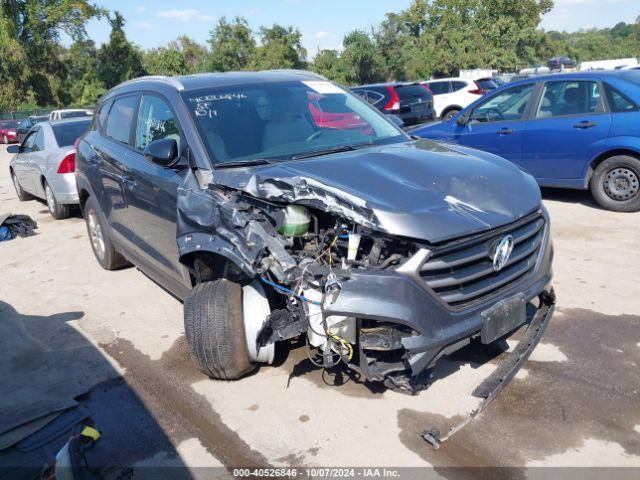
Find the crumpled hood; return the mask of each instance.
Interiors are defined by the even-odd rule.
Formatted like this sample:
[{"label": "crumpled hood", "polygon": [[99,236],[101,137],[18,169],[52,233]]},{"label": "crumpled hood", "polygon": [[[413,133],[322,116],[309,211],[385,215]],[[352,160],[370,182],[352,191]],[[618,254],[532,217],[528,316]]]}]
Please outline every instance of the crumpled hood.
[{"label": "crumpled hood", "polygon": [[[455,145],[445,145],[428,140],[417,141],[370,148],[326,156],[259,167],[216,171],[214,175],[216,183],[239,189],[257,197],[290,202],[308,203],[307,185],[326,190],[332,198],[336,197],[345,216],[354,221],[367,217],[370,226],[381,231],[434,243],[474,233],[515,221],[539,207],[541,202],[540,190],[534,179],[511,163],[494,155]],[[343,204],[353,205],[357,214],[350,217]],[[288,185],[300,185],[304,186],[288,190]]]}]

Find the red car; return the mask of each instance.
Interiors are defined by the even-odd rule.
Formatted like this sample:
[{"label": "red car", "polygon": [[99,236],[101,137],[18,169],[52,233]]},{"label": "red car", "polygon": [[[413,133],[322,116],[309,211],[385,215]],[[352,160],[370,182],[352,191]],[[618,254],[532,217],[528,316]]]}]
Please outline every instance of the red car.
[{"label": "red car", "polygon": [[369,128],[369,124],[364,121],[355,113],[337,101],[332,99],[332,97],[319,94],[311,94],[309,97],[309,109],[316,125],[321,128],[342,129]]},{"label": "red car", "polygon": [[18,141],[17,134],[17,129],[21,122],[18,120],[0,120],[0,137],[4,144],[13,143]]}]

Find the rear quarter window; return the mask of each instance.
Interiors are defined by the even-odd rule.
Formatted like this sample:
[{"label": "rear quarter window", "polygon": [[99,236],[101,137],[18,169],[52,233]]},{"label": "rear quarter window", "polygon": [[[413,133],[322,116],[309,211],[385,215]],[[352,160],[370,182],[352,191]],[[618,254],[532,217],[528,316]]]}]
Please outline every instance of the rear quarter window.
[{"label": "rear quarter window", "polygon": [[465,82],[459,81],[452,81],[451,83],[452,87],[452,91],[455,92],[464,89],[467,85]]},{"label": "rear quarter window", "polygon": [[441,82],[432,82],[428,83],[429,89],[432,91],[433,95],[437,95],[449,93],[449,83],[451,83],[447,81],[443,81]]}]

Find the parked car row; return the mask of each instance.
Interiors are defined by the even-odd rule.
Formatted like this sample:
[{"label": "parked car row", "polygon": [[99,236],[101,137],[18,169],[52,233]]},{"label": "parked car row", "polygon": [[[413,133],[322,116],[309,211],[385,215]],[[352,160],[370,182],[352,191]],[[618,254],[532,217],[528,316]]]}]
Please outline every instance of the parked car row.
[{"label": "parked car row", "polygon": [[476,101],[449,119],[413,130],[412,135],[463,145],[496,154],[514,163],[534,176],[540,186],[579,189],[590,189],[596,201],[604,208],[616,211],[640,211],[640,71],[627,70],[581,72],[533,77],[509,83]]}]

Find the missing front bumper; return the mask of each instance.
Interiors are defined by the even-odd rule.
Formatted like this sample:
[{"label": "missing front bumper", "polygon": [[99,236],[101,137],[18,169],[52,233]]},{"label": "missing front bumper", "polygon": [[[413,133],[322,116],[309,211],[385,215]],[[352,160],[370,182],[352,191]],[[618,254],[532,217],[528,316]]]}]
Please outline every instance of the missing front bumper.
[{"label": "missing front bumper", "polygon": [[518,345],[507,357],[502,364],[473,391],[472,395],[483,399],[479,405],[462,421],[452,426],[446,434],[442,435],[438,428],[434,427],[427,428],[421,436],[436,449],[445,441],[479,415],[501,392],[521,368],[537,345],[553,314],[555,303],[555,292],[551,289],[540,294],[540,306],[534,315]]}]

